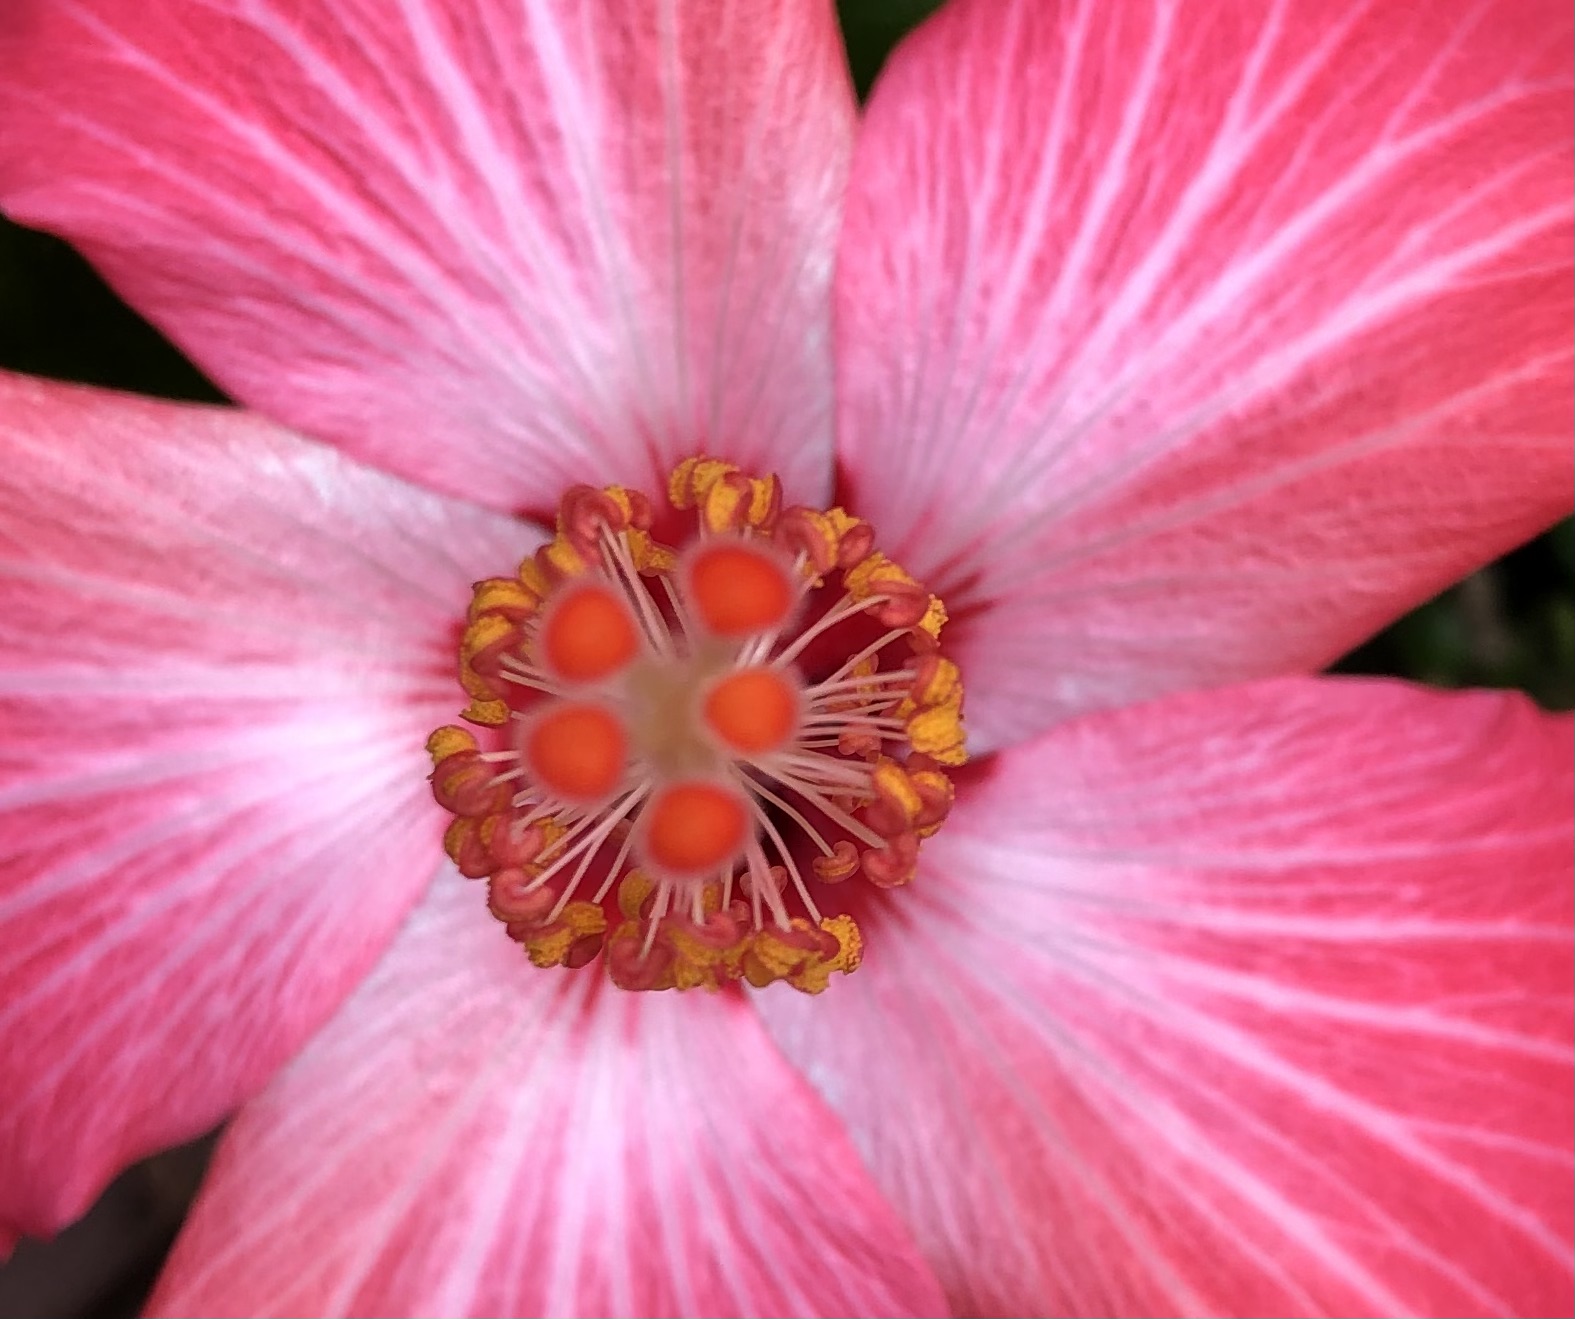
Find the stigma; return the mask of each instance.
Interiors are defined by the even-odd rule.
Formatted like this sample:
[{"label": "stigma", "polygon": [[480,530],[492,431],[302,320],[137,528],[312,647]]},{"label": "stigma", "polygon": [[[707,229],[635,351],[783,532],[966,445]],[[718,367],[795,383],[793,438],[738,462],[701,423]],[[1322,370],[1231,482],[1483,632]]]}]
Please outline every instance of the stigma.
[{"label": "stigma", "polygon": [[941,651],[944,604],[876,547],[873,528],[840,508],[783,507],[779,480],[749,476],[721,460],[694,458],[676,468],[661,501],[623,487],[574,486],[561,497],[554,537],[510,575],[476,582],[463,631],[458,665],[469,727],[443,726],[429,738],[434,798],[452,817],[443,846],[462,874],[486,882],[489,909],[536,966],[578,969],[598,964],[615,985],[632,990],[709,988],[742,981],[759,988],[780,981],[812,994],[861,963],[865,939],[848,906],[858,884],[893,891],[912,882],[921,845],[943,825],[954,795],[947,771],[965,761],[960,673]]}]

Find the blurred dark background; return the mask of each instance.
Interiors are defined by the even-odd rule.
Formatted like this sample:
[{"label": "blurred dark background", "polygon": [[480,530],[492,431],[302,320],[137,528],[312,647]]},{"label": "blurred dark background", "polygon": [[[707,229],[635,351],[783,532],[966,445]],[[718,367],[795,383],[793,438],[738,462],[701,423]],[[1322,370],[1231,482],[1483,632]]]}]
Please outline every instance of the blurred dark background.
[{"label": "blurred dark background", "polygon": [[[1435,685],[1520,688],[1551,709],[1575,707],[1575,524],[1566,521],[1400,620],[1336,665],[1338,671],[1395,675]],[[107,288],[74,252],[56,239],[0,221],[0,368],[187,400],[223,402],[222,393]],[[113,1184],[88,1216],[51,1243],[24,1242],[0,1272],[0,1319],[117,1319],[137,1313],[199,1182],[212,1142],[211,1138],[138,1164]],[[895,41],[934,7],[939,0],[841,0],[839,6],[854,76],[863,95]]]}]

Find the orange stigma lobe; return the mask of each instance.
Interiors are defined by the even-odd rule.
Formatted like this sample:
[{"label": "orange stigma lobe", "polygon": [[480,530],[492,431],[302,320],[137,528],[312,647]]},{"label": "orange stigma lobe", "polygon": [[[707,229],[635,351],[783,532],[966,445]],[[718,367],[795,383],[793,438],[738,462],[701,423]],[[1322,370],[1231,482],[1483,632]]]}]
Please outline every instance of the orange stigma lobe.
[{"label": "orange stigma lobe", "polygon": [[556,796],[569,801],[586,802],[605,797],[620,783],[628,754],[627,734],[621,722],[610,710],[597,704],[561,702],[552,705],[532,722],[525,737],[524,761],[533,779]]},{"label": "orange stigma lobe", "polygon": [[789,571],[777,557],[742,541],[720,540],[705,543],[688,562],[687,595],[702,625],[714,636],[737,639],[776,628],[786,622],[796,600],[796,589]]},{"label": "orange stigma lobe", "polygon": [[642,814],[642,850],[651,865],[675,877],[708,878],[741,853],[749,833],[749,810],[738,792],[723,785],[703,780],[674,783],[658,791]]},{"label": "orange stigma lobe", "polygon": [[725,746],[741,754],[758,754],[776,750],[788,742],[797,729],[800,712],[800,701],[793,684],[780,672],[767,666],[734,670],[716,683],[705,696],[703,712],[707,726]]},{"label": "orange stigma lobe", "polygon": [[570,683],[593,683],[620,672],[633,660],[640,646],[635,623],[625,602],[609,587],[593,582],[577,583],[564,591],[543,620],[540,637],[541,657],[545,667],[553,676]]}]

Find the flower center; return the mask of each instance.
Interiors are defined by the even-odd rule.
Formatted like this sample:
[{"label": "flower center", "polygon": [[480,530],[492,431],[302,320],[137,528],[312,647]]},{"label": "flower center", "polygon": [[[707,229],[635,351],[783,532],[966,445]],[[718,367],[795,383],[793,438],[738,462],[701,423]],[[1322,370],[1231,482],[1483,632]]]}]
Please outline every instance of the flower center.
[{"label": "flower center", "polygon": [[435,799],[453,815],[444,846],[463,874],[488,881],[489,908],[538,966],[582,967],[600,958],[613,982],[627,989],[713,987],[743,979],[758,987],[780,980],[811,993],[859,965],[864,941],[838,887],[857,876],[882,889],[911,881],[920,844],[944,822],[953,794],[945,769],[965,761],[960,675],[938,646],[945,608],[919,583],[873,547],[873,530],[840,509],[783,508],[777,478],[754,479],[715,459],[687,460],[673,473],[660,517],[647,496],[621,488],[572,487],[561,500],[555,538],[508,576],[476,584],[461,647],[460,681],[472,700],[462,716],[484,733],[447,725],[429,738]]}]

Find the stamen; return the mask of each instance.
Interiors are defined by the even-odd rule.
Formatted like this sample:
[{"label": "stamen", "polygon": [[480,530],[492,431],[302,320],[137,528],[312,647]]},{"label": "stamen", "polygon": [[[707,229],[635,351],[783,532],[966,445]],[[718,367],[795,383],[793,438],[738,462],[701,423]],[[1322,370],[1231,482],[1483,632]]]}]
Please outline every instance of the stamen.
[{"label": "stamen", "polygon": [[605,552],[612,557],[625,593],[636,607],[647,643],[659,654],[672,654],[671,637],[647,591],[643,589],[625,535],[614,535],[604,523],[600,531]]},{"label": "stamen", "polygon": [[829,856],[833,855],[833,849],[819,832],[813,828],[804,815],[788,802],[759,783],[751,781],[749,785],[753,795],[760,797],[794,821],[823,855]]},{"label": "stamen", "polygon": [[536,966],[574,969],[598,961],[616,986],[636,990],[786,983],[811,994],[860,965],[864,940],[838,888],[859,875],[877,889],[898,889],[913,878],[921,843],[943,825],[953,794],[944,769],[965,759],[960,675],[938,646],[946,611],[924,586],[874,548],[874,529],[840,509],[783,508],[781,484],[703,457],[679,465],[666,492],[674,511],[693,510],[695,532],[686,549],[657,542],[652,501],[636,490],[575,486],[562,497],[554,539],[520,565],[517,575],[479,581],[466,614],[459,659],[467,720],[485,729],[486,748],[461,727],[442,728],[429,739],[434,797],[452,816],[443,845],[463,875],[487,879],[489,908]]},{"label": "stamen", "polygon": [[835,608],[776,657],[774,663],[780,667],[791,663],[818,637],[845,621],[885,603],[885,598],[878,596],[857,600],[850,595],[845,595]]},{"label": "stamen", "polygon": [[[908,629],[892,629],[842,664],[828,679],[817,685],[818,689],[824,691],[841,685],[846,676],[871,659],[888,646],[911,634]],[[871,600],[863,602],[866,608],[878,601]],[[900,675],[894,674],[881,676],[887,680]]]}]

